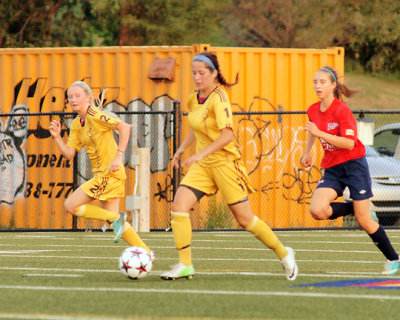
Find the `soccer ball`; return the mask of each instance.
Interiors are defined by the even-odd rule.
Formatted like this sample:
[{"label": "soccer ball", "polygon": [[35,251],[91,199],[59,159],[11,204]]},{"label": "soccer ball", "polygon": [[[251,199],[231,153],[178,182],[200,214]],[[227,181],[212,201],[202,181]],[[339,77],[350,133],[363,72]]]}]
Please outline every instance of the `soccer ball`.
[{"label": "soccer ball", "polygon": [[129,279],[136,280],[146,277],[152,269],[152,262],[150,254],[143,248],[137,246],[133,246],[125,249],[122,253],[119,259],[119,268],[122,274],[129,278]]}]

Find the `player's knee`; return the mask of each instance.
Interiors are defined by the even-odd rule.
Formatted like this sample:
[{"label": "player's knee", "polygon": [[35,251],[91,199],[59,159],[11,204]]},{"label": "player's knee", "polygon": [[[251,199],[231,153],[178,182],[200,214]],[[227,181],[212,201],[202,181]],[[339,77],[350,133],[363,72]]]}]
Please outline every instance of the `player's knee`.
[{"label": "player's knee", "polygon": [[240,226],[241,227],[245,229],[250,223],[246,223],[248,222],[243,220],[244,219],[237,218],[236,220]]},{"label": "player's knee", "polygon": [[188,202],[182,197],[176,197],[173,202],[171,209],[174,212],[187,212],[191,209],[188,205]]},{"label": "player's knee", "polygon": [[312,206],[310,208],[310,212],[312,216],[315,220],[324,220],[328,219],[329,215],[328,210],[324,209],[325,208]]},{"label": "player's knee", "polygon": [[72,202],[67,199],[66,199],[64,203],[64,208],[66,212],[70,214],[74,214],[76,210],[76,209]]}]

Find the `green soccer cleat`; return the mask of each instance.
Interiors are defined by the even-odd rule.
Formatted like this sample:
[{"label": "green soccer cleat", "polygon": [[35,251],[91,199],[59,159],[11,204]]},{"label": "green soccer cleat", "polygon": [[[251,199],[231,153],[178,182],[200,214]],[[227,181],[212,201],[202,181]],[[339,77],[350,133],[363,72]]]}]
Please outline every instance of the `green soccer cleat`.
[{"label": "green soccer cleat", "polygon": [[400,260],[388,261],[390,260],[388,260],[385,265],[385,268],[382,274],[389,275],[395,275],[398,273],[400,266]]},{"label": "green soccer cleat", "polygon": [[281,264],[286,273],[286,279],[292,281],[296,279],[298,274],[298,267],[296,263],[295,257],[295,253],[293,249],[289,247],[286,247],[288,254],[285,258],[281,259]]},{"label": "green soccer cleat", "polygon": [[179,264],[174,265],[170,271],[165,272],[161,274],[161,279],[166,280],[173,280],[183,278],[192,279],[195,273],[193,265],[187,266],[181,263],[177,263]]},{"label": "green soccer cleat", "polygon": [[113,229],[114,235],[113,241],[116,243],[119,241],[122,235],[124,230],[123,229],[126,217],[124,212],[120,212],[120,217],[112,222],[112,224],[111,224]]}]

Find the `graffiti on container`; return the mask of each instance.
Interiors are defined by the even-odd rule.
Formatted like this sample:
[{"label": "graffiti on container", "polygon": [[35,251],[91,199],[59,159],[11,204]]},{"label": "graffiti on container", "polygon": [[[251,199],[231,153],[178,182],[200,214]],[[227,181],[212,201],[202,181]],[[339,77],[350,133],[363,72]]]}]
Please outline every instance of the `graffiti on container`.
[{"label": "graffiti on container", "polygon": [[237,115],[235,134],[247,169],[250,176],[257,176],[259,181],[255,189],[266,196],[268,201],[272,192],[280,191],[284,199],[301,203],[309,203],[315,185],[322,176],[320,170],[314,166],[310,171],[302,169],[299,161],[305,147],[305,135],[304,124],[307,116],[303,114],[297,124],[291,120],[292,116],[280,113],[270,114],[250,113],[255,106],[264,112],[284,111],[281,106],[276,107],[265,98],[254,97],[247,111],[247,115],[242,115],[243,109],[237,105],[233,106],[242,113]]},{"label": "graffiti on container", "polygon": [[172,176],[168,173],[164,181],[160,181],[156,183],[156,189],[157,189],[154,194],[155,200],[160,202],[161,201],[165,201],[170,204],[173,200],[173,183]]},{"label": "graffiti on container", "polygon": [[15,105],[10,112],[15,115],[9,116],[3,129],[3,122],[0,120],[0,173],[1,177],[0,190],[0,203],[11,205],[19,197],[23,194],[26,184],[26,156],[25,152],[21,147],[27,138],[28,128],[28,117],[25,115],[17,115],[20,114],[25,114],[28,112],[28,108],[24,105]]}]

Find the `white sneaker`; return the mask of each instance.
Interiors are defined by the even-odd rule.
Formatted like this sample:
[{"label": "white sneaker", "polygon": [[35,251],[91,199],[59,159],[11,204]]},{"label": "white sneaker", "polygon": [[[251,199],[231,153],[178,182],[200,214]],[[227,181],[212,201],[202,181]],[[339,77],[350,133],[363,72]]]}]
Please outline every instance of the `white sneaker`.
[{"label": "white sneaker", "polygon": [[281,259],[281,264],[286,273],[286,279],[292,281],[296,279],[298,274],[298,267],[296,263],[295,257],[295,253],[293,249],[289,247],[286,247],[288,254],[285,258]]},{"label": "white sneaker", "polygon": [[194,274],[194,269],[193,265],[187,266],[181,263],[177,263],[179,264],[174,265],[170,271],[165,272],[161,274],[161,279],[166,280],[173,280],[181,278],[193,279],[192,278]]}]

